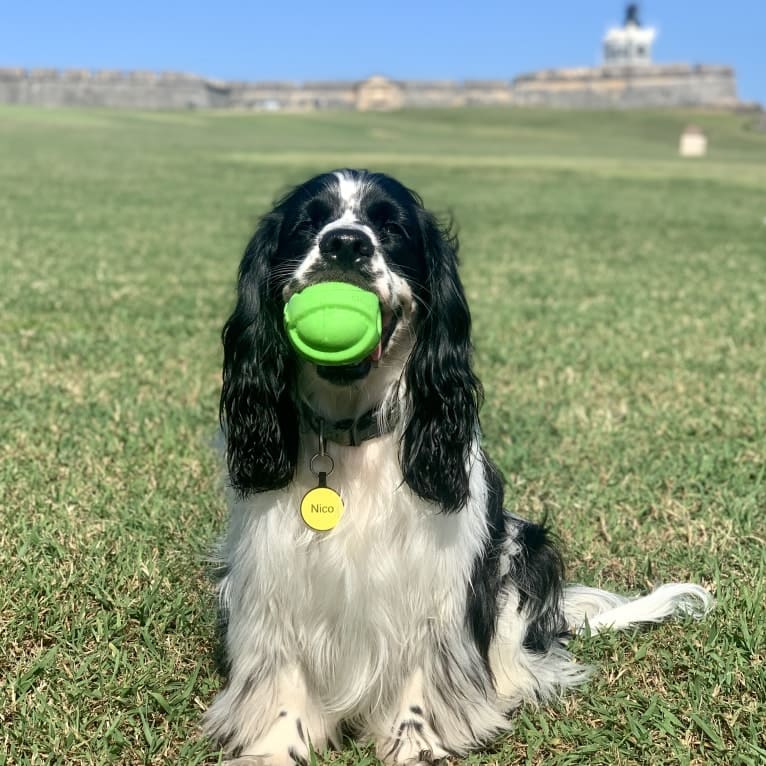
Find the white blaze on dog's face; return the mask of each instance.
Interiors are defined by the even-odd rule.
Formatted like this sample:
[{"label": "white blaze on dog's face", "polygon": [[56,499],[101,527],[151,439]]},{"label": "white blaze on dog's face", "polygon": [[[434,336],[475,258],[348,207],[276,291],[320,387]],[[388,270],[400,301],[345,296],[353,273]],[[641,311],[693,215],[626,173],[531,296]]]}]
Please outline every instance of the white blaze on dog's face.
[{"label": "white blaze on dog's face", "polygon": [[319,177],[315,183],[303,187],[287,201],[274,273],[282,280],[281,297],[285,301],[308,286],[327,281],[347,282],[376,294],[380,302],[383,330],[380,344],[368,357],[357,364],[327,367],[300,360],[298,382],[301,394],[321,409],[326,409],[330,399],[347,399],[352,390],[367,391],[359,400],[359,407],[375,406],[387,388],[400,376],[411,346],[412,317],[416,309],[416,288],[425,282],[425,263],[416,202],[411,193],[392,179],[350,171],[340,171]]}]

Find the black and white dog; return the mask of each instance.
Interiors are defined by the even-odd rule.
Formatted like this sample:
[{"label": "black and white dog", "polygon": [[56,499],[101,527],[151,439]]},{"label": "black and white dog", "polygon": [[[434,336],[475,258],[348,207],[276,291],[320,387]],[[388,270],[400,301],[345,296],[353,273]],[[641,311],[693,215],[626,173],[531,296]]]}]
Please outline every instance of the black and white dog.
[{"label": "black and white dog", "polygon": [[[423,206],[419,197],[388,175],[344,170],[315,177],[291,191],[261,220],[240,264],[237,304],[222,333],[225,352],[221,412],[228,470],[230,523],[222,548],[221,602],[230,670],[227,684],[206,713],[205,729],[238,764],[306,763],[311,749],[321,751],[349,735],[374,743],[378,757],[388,764],[414,764],[466,753],[508,727],[508,713],[525,701],[541,702],[584,680],[589,669],[575,663],[566,649],[567,638],[587,623],[590,631],[656,621],[678,612],[700,616],[713,602],[704,589],[691,584],[670,584],[634,601],[597,589],[563,584],[563,564],[545,528],[503,511],[503,478],[482,449],[478,413],[482,389],[471,365],[470,315],[457,270],[457,242]],[[383,320],[382,341],[369,357],[354,365],[324,368],[302,360],[292,351],[282,325],[284,302],[304,287],[328,280],[349,282],[378,294]],[[318,483],[310,462],[319,451],[320,431],[335,467],[326,482],[343,496],[346,511],[334,529],[318,533],[304,524],[299,511],[302,496]]]}]

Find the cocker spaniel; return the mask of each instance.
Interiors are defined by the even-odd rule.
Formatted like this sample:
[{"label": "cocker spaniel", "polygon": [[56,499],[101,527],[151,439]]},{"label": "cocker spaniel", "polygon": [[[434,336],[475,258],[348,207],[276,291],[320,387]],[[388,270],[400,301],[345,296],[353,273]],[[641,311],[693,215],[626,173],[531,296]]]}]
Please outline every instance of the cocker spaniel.
[{"label": "cocker spaniel", "polygon": [[[482,448],[479,421],[481,386],[473,369],[469,311],[457,268],[457,242],[411,191],[388,175],[349,169],[320,175],[291,190],[261,220],[240,265],[237,304],[223,331],[224,359],[221,419],[228,472],[230,520],[221,552],[220,595],[229,668],[228,681],[205,715],[205,730],[237,764],[307,764],[312,749],[320,752],[348,735],[373,744],[385,764],[412,764],[463,755],[509,727],[509,713],[526,701],[543,702],[585,679],[589,669],[572,661],[566,639],[586,625],[591,632],[657,621],[678,612],[700,617],[713,605],[708,592],[693,584],[668,584],[632,601],[596,588],[564,584],[562,560],[546,528],[503,510],[503,477]],[[290,347],[283,323],[283,306],[294,294],[323,281],[348,282],[378,295],[382,320],[381,340],[368,356],[351,364],[325,366],[306,361]],[[346,510],[333,528],[321,532],[306,525],[299,511],[303,497],[319,483],[323,481],[340,495]]]}]

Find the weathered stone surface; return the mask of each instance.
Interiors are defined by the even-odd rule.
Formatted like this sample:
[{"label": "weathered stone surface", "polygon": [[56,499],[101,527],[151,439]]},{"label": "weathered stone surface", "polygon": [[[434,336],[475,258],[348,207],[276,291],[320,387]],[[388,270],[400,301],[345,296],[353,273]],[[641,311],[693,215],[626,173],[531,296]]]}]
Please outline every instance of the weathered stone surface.
[{"label": "weathered stone surface", "polygon": [[730,67],[680,64],[646,64],[634,67],[616,66],[544,70],[519,76],[512,80],[434,81],[394,80],[378,75],[363,81],[296,82],[223,82],[177,72],[136,72],[40,69],[0,68],[0,102],[52,106],[95,106],[155,109],[234,108],[255,110],[386,109],[429,107],[459,107],[476,105],[533,106],[575,108],[708,107],[729,108],[738,106],[735,73]]},{"label": "weathered stone surface", "polygon": [[590,69],[550,70],[517,77],[512,84],[512,104],[543,106],[587,108],[684,107],[708,106],[730,108],[738,104],[734,71],[726,66],[656,65],[651,64],[633,68],[619,67],[599,67]]}]

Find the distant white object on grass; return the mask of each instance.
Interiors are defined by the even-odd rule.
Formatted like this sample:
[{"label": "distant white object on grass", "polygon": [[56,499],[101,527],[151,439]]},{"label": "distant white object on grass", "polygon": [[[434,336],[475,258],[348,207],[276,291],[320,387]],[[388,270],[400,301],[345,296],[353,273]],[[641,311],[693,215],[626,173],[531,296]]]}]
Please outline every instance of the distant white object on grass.
[{"label": "distant white object on grass", "polygon": [[688,125],[680,136],[679,153],[681,157],[701,157],[706,155],[707,151],[707,139],[701,127],[694,125]]}]

